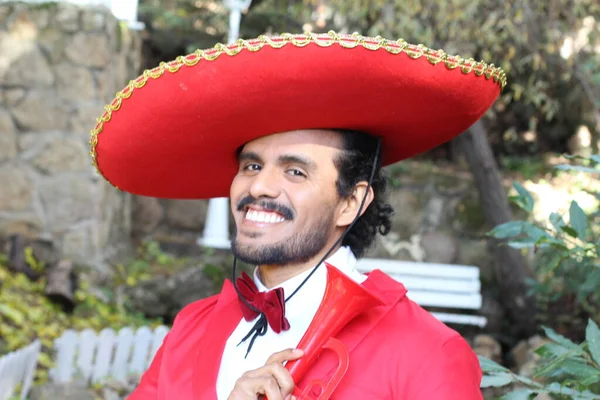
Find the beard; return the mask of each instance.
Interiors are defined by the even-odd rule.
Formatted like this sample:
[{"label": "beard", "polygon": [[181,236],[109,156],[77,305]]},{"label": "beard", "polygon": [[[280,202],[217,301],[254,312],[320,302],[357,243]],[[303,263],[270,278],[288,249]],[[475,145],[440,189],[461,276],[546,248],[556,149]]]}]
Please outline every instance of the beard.
[{"label": "beard", "polygon": [[327,210],[326,215],[322,218],[303,231],[295,233],[291,238],[287,238],[279,242],[267,245],[262,245],[240,244],[238,240],[238,232],[232,242],[232,251],[235,257],[248,264],[255,265],[283,265],[293,263],[303,263],[308,261],[322,251],[328,242],[330,229],[333,225],[334,215],[332,210]]}]

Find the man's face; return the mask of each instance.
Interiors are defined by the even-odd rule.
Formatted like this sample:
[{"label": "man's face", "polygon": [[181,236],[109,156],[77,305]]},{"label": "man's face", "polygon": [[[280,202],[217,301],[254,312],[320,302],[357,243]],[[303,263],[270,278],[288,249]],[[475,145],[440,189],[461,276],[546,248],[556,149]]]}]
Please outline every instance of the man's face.
[{"label": "man's face", "polygon": [[336,240],[336,219],[340,202],[336,187],[338,174],[334,161],[341,148],[341,136],[335,132],[305,130],[276,134],[255,140],[245,145],[239,156],[239,170],[232,183],[230,191],[231,206],[237,229],[232,248],[235,255],[242,261],[257,265],[280,265],[307,262]]}]

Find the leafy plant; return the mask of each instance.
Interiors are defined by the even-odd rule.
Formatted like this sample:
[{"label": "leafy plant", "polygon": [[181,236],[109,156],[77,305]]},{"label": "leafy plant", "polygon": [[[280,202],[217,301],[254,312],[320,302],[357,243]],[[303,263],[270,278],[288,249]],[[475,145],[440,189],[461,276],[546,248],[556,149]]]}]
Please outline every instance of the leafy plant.
[{"label": "leafy plant", "polygon": [[[551,342],[534,351],[542,358],[532,378],[517,375],[509,369],[481,356],[480,362],[485,374],[482,383],[482,387],[501,387],[512,385],[516,387],[501,398],[505,400],[531,399],[538,394],[544,393],[558,399],[600,399],[600,329],[595,321],[600,320],[600,242],[598,233],[593,229],[598,212],[586,213],[576,201],[571,201],[567,216],[552,212],[545,223],[522,221],[512,221],[495,227],[490,233],[494,238],[506,240],[507,246],[532,251],[536,260],[536,279],[530,282],[531,288],[540,299],[545,299],[550,307],[566,303],[569,307],[564,309],[563,315],[554,315],[555,323],[567,322],[573,335],[577,335],[577,319],[586,318],[585,341],[578,344],[548,327],[543,328]],[[590,173],[600,173],[596,166],[600,161],[600,156],[580,157],[567,156],[572,160],[577,160],[580,164],[566,164],[557,166],[558,170]],[[535,203],[533,197],[521,184],[514,183],[515,195],[510,197],[511,201],[528,213],[532,213]]]},{"label": "leafy plant", "polygon": [[600,329],[596,323],[590,319],[586,331],[586,339],[582,344],[577,344],[549,328],[544,328],[547,337],[551,339],[550,343],[544,345],[534,351],[543,359],[532,378],[521,376],[485,357],[479,356],[480,364],[485,375],[482,380],[481,387],[502,387],[510,385],[517,386],[501,397],[501,400],[523,400],[532,399],[539,394],[553,395],[553,398],[583,400],[600,399]]},{"label": "leafy plant", "polygon": [[[495,227],[489,234],[495,238],[506,240],[506,244],[514,248],[532,251],[535,257],[536,279],[528,282],[542,304],[549,308],[545,317],[551,316],[557,321],[563,320],[572,323],[576,318],[580,318],[582,323],[590,317],[596,320],[600,319],[600,261],[598,257],[600,253],[600,235],[594,230],[598,216],[593,210],[586,213],[574,199],[570,204],[567,216],[553,211],[545,222],[515,220]],[[564,164],[555,167],[560,170],[590,173],[600,173],[594,166],[600,161],[600,156],[592,156],[588,158],[580,157],[568,157],[585,165]],[[534,206],[534,200],[531,194],[521,185],[515,182],[514,187],[517,194],[510,197],[511,201],[527,213],[531,213]]]},{"label": "leafy plant", "polygon": [[[121,273],[114,275],[113,280],[99,290],[95,288],[85,279],[81,281],[74,294],[75,306],[72,313],[66,312],[61,306],[50,301],[44,294],[46,282],[45,277],[32,282],[25,274],[11,272],[6,266],[6,257],[0,254],[0,355],[22,348],[39,338],[43,346],[39,359],[39,367],[36,373],[36,383],[47,381],[49,369],[53,367],[52,352],[54,341],[67,329],[83,330],[89,328],[99,331],[107,327],[117,330],[126,326],[135,327],[146,326],[155,327],[163,322],[157,319],[149,319],[138,313],[130,311],[125,305],[124,299],[111,294],[118,292],[115,288],[125,285],[132,285],[148,277],[156,266],[166,268],[178,261],[161,252],[156,243],[148,242],[141,247],[138,257],[129,264],[118,267]],[[28,264],[40,272],[43,265],[34,258],[30,250],[24,250]]]}]

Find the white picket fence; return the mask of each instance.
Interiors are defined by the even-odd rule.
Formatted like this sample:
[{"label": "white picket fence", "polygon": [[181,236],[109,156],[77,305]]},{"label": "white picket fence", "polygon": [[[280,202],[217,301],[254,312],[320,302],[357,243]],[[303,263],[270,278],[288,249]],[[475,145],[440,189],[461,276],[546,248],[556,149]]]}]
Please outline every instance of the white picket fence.
[{"label": "white picket fence", "polygon": [[102,330],[99,334],[92,330],[86,330],[79,332],[71,330],[66,331],[54,343],[55,353],[55,368],[50,371],[50,379],[58,383],[64,383],[76,379],[91,383],[100,382],[107,379],[124,382],[128,376],[139,375],[146,371],[169,330],[166,326],[160,326],[153,331],[148,327],[142,327],[135,331],[131,328],[127,327],[117,332],[109,328]]},{"label": "white picket fence", "polygon": [[20,399],[23,400],[25,399],[32,385],[41,347],[41,342],[37,340],[29,345],[21,349],[3,356],[0,360],[0,400],[6,400],[12,397],[18,385],[21,384]]}]

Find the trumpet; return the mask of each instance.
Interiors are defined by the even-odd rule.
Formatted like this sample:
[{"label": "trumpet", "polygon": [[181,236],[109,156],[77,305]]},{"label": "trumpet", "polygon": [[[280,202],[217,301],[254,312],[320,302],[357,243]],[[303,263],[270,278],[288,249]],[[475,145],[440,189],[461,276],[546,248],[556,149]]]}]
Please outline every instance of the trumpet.
[{"label": "trumpet", "polygon": [[[347,372],[350,360],[349,353],[343,342],[335,337],[349,322],[368,309],[383,304],[381,300],[333,266],[326,264],[327,270],[327,283],[324,297],[312,321],[297,347],[305,351],[303,358],[286,363],[286,367],[297,384],[318,358],[321,352],[326,349],[332,350],[337,354],[339,361],[338,366],[330,380],[326,382],[320,379],[314,380],[303,389],[295,387],[293,394],[300,400],[325,400],[329,399]],[[321,392],[316,397],[312,396],[313,391]]]}]

